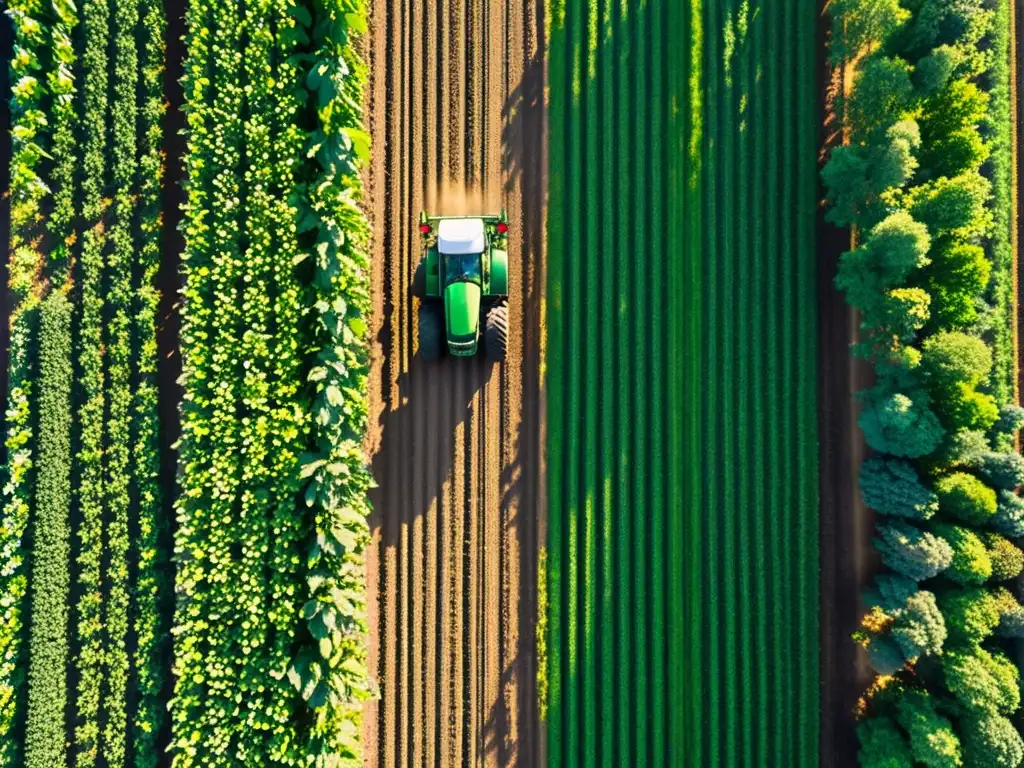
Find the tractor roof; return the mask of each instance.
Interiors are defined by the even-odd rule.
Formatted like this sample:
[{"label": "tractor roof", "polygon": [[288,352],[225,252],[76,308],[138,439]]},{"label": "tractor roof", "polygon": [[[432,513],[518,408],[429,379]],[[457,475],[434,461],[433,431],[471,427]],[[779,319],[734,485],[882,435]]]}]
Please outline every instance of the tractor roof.
[{"label": "tractor roof", "polygon": [[438,225],[438,246],[440,253],[451,255],[478,254],[483,252],[485,248],[485,241],[484,224],[482,219],[442,219]]}]

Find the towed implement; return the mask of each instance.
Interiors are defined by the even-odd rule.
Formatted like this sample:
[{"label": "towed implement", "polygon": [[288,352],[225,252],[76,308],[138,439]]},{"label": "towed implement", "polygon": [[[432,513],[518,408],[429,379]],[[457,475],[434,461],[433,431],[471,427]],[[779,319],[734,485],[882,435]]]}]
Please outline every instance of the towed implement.
[{"label": "towed implement", "polygon": [[498,214],[465,216],[431,216],[421,212],[419,227],[423,244],[423,255],[415,273],[412,293],[421,299],[419,314],[419,348],[424,359],[436,360],[446,352],[455,356],[472,356],[480,351],[482,335],[484,353],[489,360],[502,361],[506,359],[508,326],[508,294],[507,221],[504,209]]}]

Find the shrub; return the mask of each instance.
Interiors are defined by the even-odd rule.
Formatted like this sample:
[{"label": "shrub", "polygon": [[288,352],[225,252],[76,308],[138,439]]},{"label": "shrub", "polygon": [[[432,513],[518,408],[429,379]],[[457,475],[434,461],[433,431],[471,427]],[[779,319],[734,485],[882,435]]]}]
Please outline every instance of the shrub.
[{"label": "shrub", "polygon": [[988,768],[1016,768],[1024,759],[1024,743],[1013,724],[1006,718],[1000,715],[989,713],[968,713],[961,719],[960,726],[965,766],[984,766]]},{"label": "shrub", "polygon": [[890,635],[907,660],[913,660],[922,655],[937,655],[941,653],[947,634],[944,618],[940,612],[933,593],[921,590],[907,599],[901,609],[897,611],[890,628]]},{"label": "shrub", "polygon": [[1017,577],[1024,569],[1024,552],[1002,535],[989,531],[980,534],[987,548],[992,565],[992,581],[1005,581]]},{"label": "shrub", "polygon": [[958,472],[939,479],[935,487],[935,492],[939,502],[939,508],[945,514],[962,522],[974,525],[982,525],[997,512],[996,492],[972,475],[962,472]]},{"label": "shrub", "polygon": [[909,735],[912,755],[915,761],[931,768],[953,768],[961,765],[960,744],[950,721],[937,712],[934,701],[927,693],[917,690],[907,690],[897,703],[898,722]]},{"label": "shrub", "polygon": [[1012,490],[1024,484],[1024,458],[1018,453],[1012,452],[985,452],[981,458],[981,471],[990,482],[998,488],[1006,490]]},{"label": "shrub", "polygon": [[950,545],[952,552],[952,561],[943,574],[957,583],[965,585],[983,583],[992,576],[992,564],[982,540],[973,531],[960,526],[944,524],[935,525],[934,532]]},{"label": "shrub", "polygon": [[1013,491],[1001,490],[998,494],[998,506],[996,514],[991,521],[992,526],[997,530],[1007,536],[1014,538],[1024,537],[1024,499]]},{"label": "shrub", "polygon": [[986,206],[991,194],[991,182],[975,171],[969,171],[955,177],[940,177],[912,189],[907,195],[906,200],[911,216],[926,225],[932,237],[947,235],[963,239],[968,239],[984,235],[991,225],[992,215]]},{"label": "shrub", "polygon": [[982,248],[975,245],[951,242],[933,249],[931,263],[925,270],[924,286],[931,297],[930,311],[932,327],[963,328],[977,321],[978,297],[989,282],[991,265]]},{"label": "shrub", "polygon": [[972,387],[978,384],[990,372],[992,365],[991,351],[981,339],[961,332],[953,331],[942,331],[931,336],[922,343],[922,357],[920,369],[926,383],[933,394],[950,390],[957,384],[964,383]]},{"label": "shrub", "polygon": [[876,388],[865,393],[863,410],[859,419],[859,424],[865,435],[866,442],[872,449],[899,457],[916,458],[932,453],[940,444],[945,432],[937,417],[928,406],[928,398],[923,392],[915,393],[915,397],[902,393],[886,393]]},{"label": "shrub", "polygon": [[[944,538],[933,535],[901,521],[893,521],[878,527],[874,545],[881,555],[883,561],[889,568],[915,581],[931,578],[947,569],[954,560],[954,550]],[[984,549],[979,540],[978,544],[984,554]]]},{"label": "shrub", "polygon": [[946,650],[941,659],[947,686],[960,703],[971,710],[1006,714],[1014,711],[1020,706],[1020,693],[1018,683],[1018,672],[1014,664],[999,651],[991,652],[979,646],[968,649]]},{"label": "shrub", "polygon": [[962,589],[958,588],[944,591],[938,596],[938,605],[944,618],[949,644],[954,645],[971,645],[980,643],[993,634],[1001,619],[1000,603],[989,590],[978,587]]},{"label": "shrub", "polygon": [[935,411],[941,418],[946,426],[952,430],[988,430],[998,418],[998,407],[994,397],[986,393],[980,392],[967,384],[962,382],[955,385],[935,401]]},{"label": "shrub", "polygon": [[863,462],[860,469],[859,478],[860,488],[866,505],[882,514],[917,520],[926,520],[932,517],[939,508],[939,498],[921,483],[912,465],[905,461],[895,459],[871,458]]},{"label": "shrub", "polygon": [[857,727],[857,734],[860,745],[858,757],[861,768],[913,768],[913,761],[909,743],[891,719],[883,716],[876,716],[861,722]]}]

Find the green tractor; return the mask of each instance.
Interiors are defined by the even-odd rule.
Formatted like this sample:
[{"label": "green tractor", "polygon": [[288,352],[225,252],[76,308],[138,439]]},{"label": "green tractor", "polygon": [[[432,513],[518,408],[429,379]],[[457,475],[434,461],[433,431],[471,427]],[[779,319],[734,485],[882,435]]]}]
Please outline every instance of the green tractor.
[{"label": "green tractor", "polygon": [[426,212],[421,212],[419,228],[423,242],[423,255],[415,273],[412,293],[421,299],[419,314],[419,347],[424,360],[436,360],[446,352],[455,356],[472,356],[478,353],[482,334],[484,353],[488,359],[501,362],[506,359],[508,326],[508,295],[507,218],[504,208],[500,214],[492,215],[458,216],[428,216]]}]

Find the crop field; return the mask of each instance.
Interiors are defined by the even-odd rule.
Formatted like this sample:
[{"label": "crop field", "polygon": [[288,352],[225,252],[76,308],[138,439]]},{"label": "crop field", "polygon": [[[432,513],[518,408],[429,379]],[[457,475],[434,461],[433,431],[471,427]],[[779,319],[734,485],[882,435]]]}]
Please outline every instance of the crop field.
[{"label": "crop field", "polygon": [[[369,765],[535,765],[539,746],[534,632],[537,536],[543,505],[541,477],[540,319],[543,213],[541,124],[543,87],[542,4],[528,0],[483,3],[476,0],[377,0],[371,7],[370,85],[366,110],[377,153],[368,173],[368,204],[376,233],[373,260],[375,358],[370,380],[372,468],[379,487],[371,496],[373,540],[368,562],[372,666],[380,682],[381,699],[369,705],[363,723]],[[423,362],[416,348],[416,305],[409,288],[421,252],[416,220],[421,209],[444,213],[495,211],[505,204],[510,220],[510,342],[508,362],[501,368],[477,359]]]},{"label": "crop field", "polygon": [[816,114],[814,102],[815,6],[799,2],[569,2],[552,6],[550,77],[547,355],[549,518],[548,554],[548,765],[812,765],[818,762],[818,587],[815,395],[815,296]]}]

